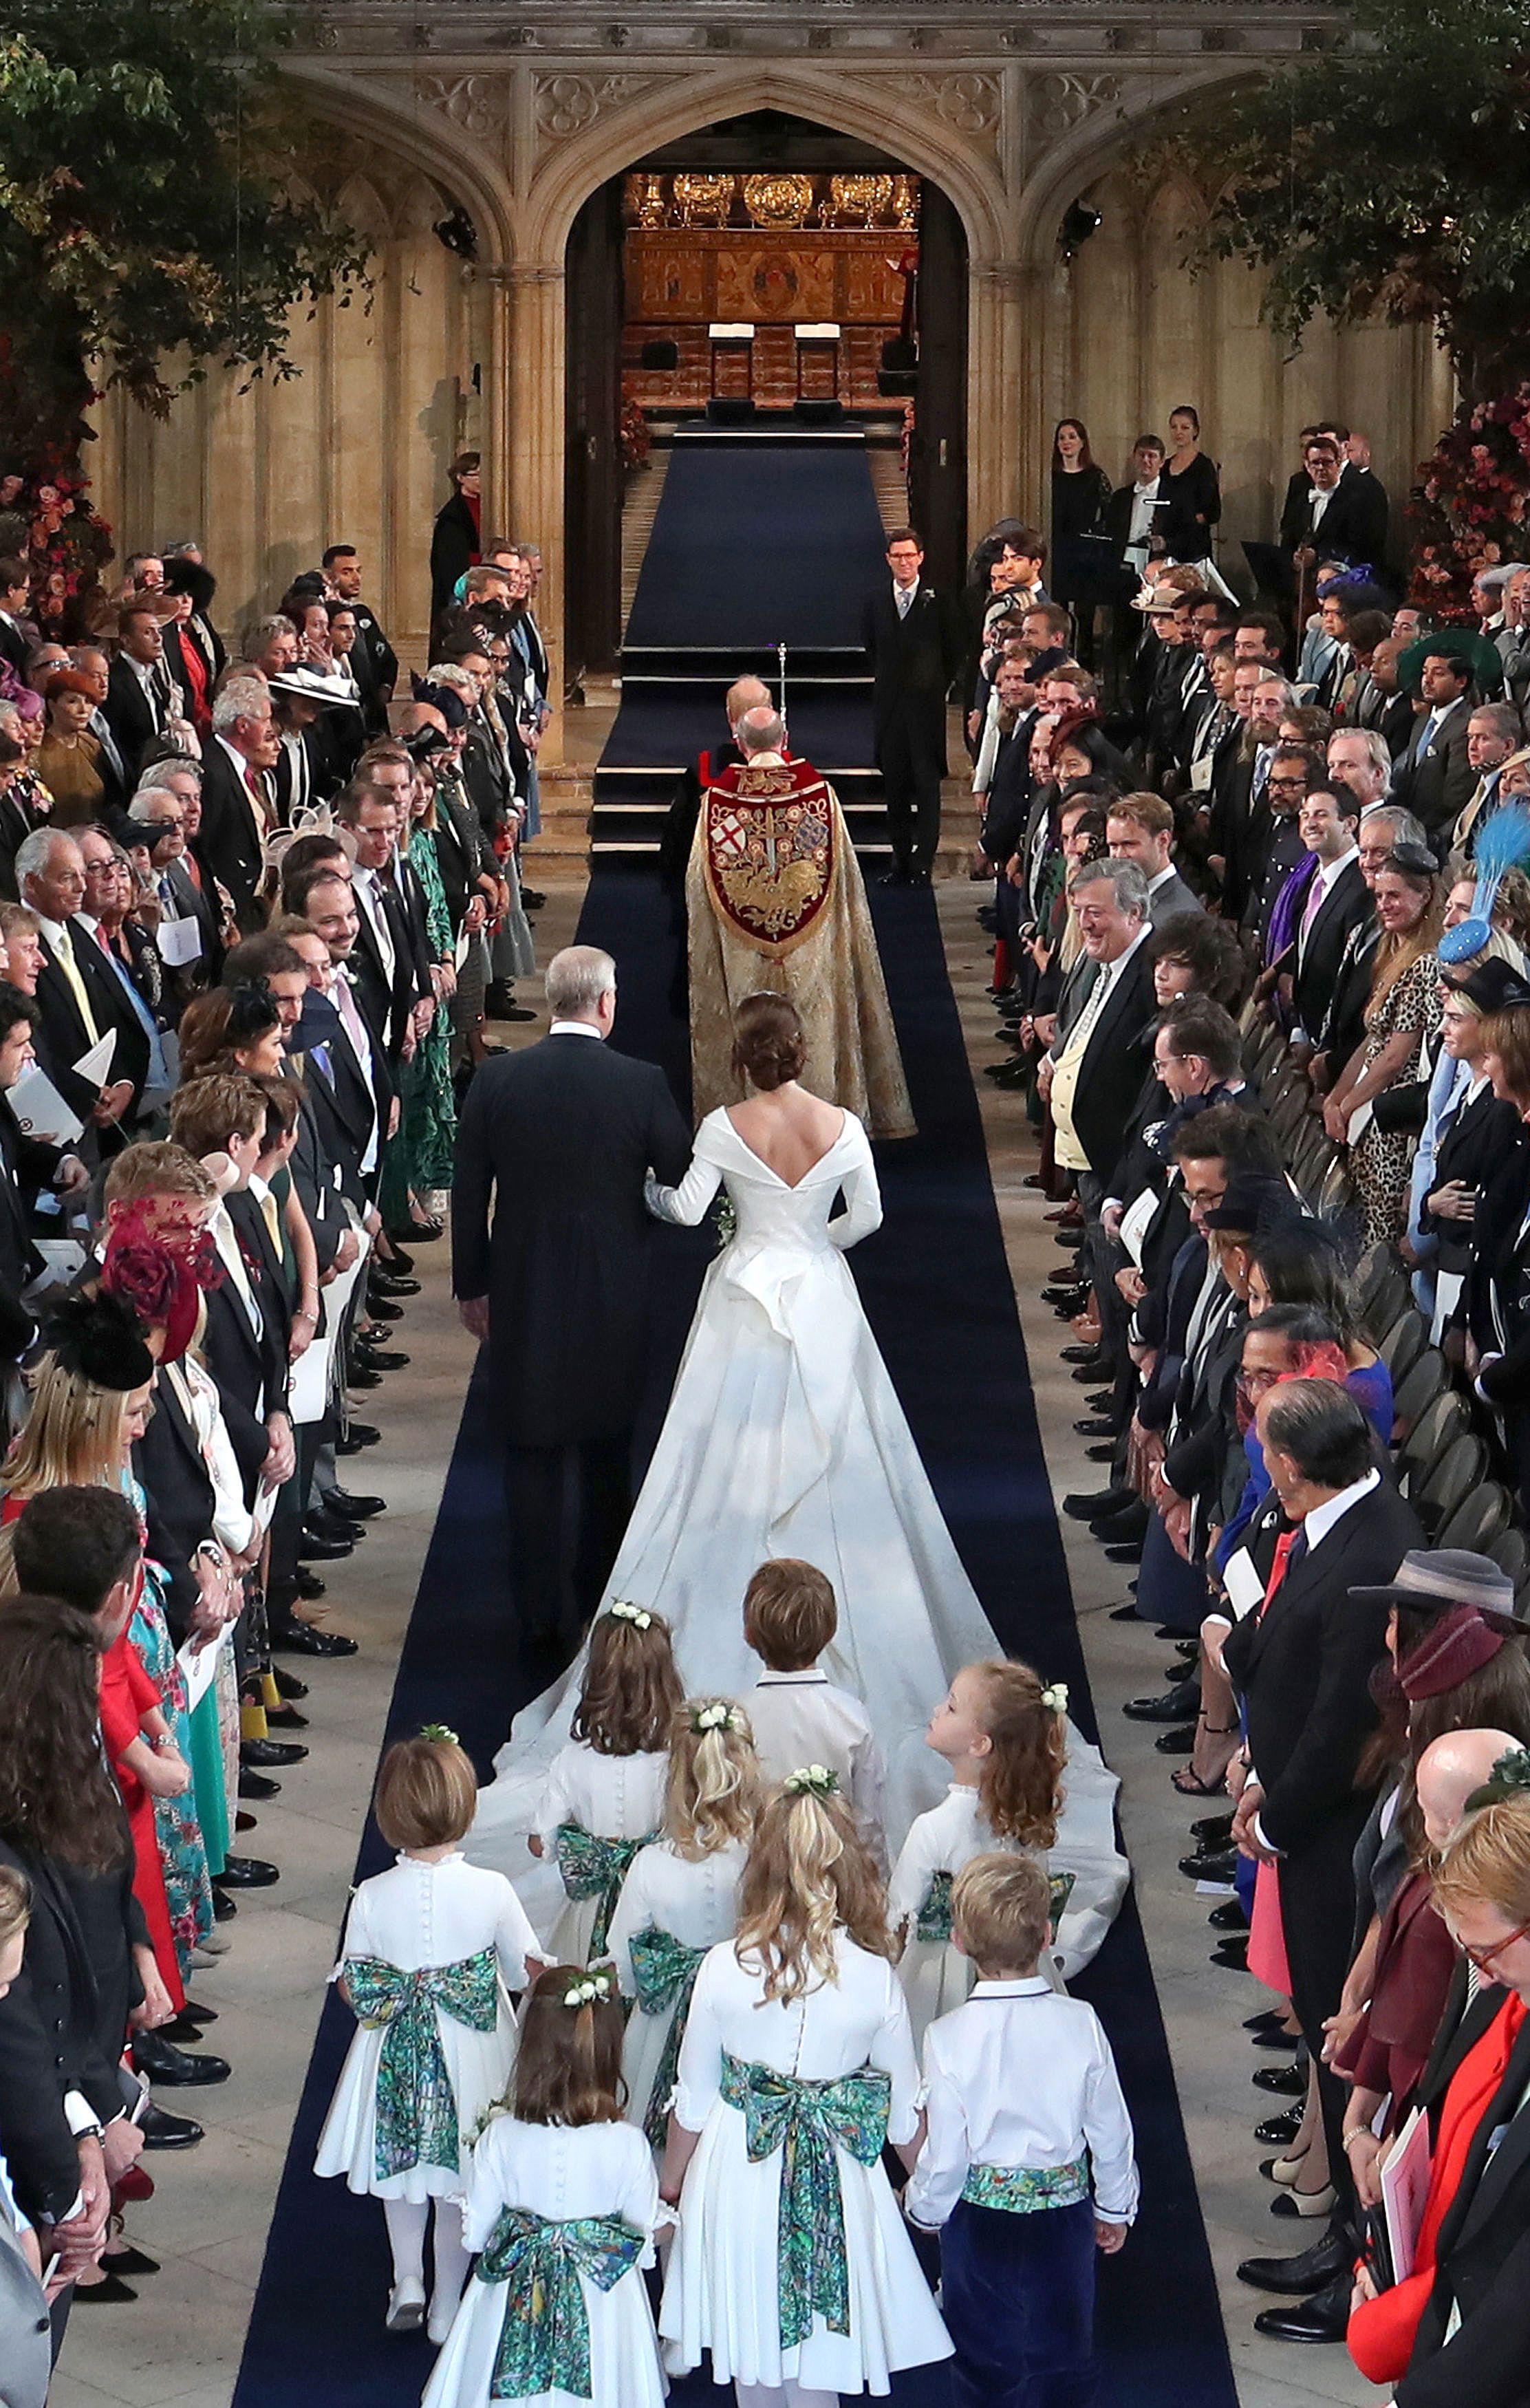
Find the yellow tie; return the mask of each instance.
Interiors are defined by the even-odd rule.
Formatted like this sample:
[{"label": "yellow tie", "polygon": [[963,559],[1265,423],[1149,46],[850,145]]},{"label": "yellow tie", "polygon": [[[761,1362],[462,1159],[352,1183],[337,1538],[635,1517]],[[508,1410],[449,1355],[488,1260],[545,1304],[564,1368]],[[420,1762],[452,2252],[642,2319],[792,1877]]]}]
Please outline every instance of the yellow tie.
[{"label": "yellow tie", "polygon": [[274,1196],[268,1192],[259,1199],[261,1211],[279,1262],[282,1259],[282,1247],[278,1206]]},{"label": "yellow tie", "polygon": [[55,957],[74,996],[92,1045],[97,1042],[100,1034],[91,1004],[88,992],[76,962],[70,933],[66,928],[61,928],[55,948]]}]

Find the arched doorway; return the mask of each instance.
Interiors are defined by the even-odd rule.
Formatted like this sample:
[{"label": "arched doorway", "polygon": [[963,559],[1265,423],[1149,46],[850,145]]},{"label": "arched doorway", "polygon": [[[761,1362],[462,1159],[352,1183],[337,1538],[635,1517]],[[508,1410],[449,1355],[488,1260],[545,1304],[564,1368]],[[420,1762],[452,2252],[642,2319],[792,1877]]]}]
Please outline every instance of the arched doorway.
[{"label": "arched doorway", "polygon": [[[565,648],[570,672],[612,666],[620,652],[623,408],[643,440],[666,445],[673,426],[719,408],[755,413],[763,429],[811,412],[858,422],[884,454],[884,491],[903,493],[926,535],[933,575],[947,586],[960,581],[965,552],[968,257],[962,218],[940,186],[878,145],[795,114],[758,108],[661,142],[585,198],[573,222],[565,250]],[[909,477],[905,490],[895,463],[906,451]]]}]

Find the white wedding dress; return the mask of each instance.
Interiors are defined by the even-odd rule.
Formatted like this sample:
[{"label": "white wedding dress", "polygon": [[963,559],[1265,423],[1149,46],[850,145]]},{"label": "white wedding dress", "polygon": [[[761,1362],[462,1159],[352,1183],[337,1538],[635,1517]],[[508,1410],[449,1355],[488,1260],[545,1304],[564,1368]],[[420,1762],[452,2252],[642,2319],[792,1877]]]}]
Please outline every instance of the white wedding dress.
[{"label": "white wedding dress", "polygon": [[[746,1698],[762,1667],[743,1640],[742,1599],[750,1576],[767,1557],[803,1557],[829,1576],[838,1603],[838,1631],[822,1669],[864,1701],[886,1761],[886,1839],[894,1860],[912,1818],[945,1796],[950,1770],[922,1742],[929,1717],[962,1665],[1004,1652],[959,1561],[843,1254],[881,1224],[881,1203],[865,1127],[848,1111],[836,1140],[794,1188],[751,1151],[721,1108],[700,1125],[689,1170],[678,1189],[649,1184],[649,1208],[665,1221],[697,1225],[724,1183],[736,1215],[736,1233],[708,1269],[665,1424],[606,1592],[665,1615],[688,1693]],[[551,1758],[566,1740],[583,1667],[583,1652],[562,1679],[519,1714],[464,1847],[470,1858],[509,1874],[537,1930],[549,1928],[564,1900],[556,1868],[533,1862],[524,1844]],[[1066,1972],[1090,1959],[1119,1906],[1128,1872],[1113,1841],[1114,1780],[1096,1751],[1070,1728],[1065,1805],[1051,1865],[1077,1876],[1058,1939]]]}]

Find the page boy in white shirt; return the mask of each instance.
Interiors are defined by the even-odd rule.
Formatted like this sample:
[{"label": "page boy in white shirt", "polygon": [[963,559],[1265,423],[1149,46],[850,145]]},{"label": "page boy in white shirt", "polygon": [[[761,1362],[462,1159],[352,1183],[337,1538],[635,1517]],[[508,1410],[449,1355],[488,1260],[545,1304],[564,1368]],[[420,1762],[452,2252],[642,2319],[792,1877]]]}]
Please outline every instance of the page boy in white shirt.
[{"label": "page boy in white shirt", "polygon": [[821,1763],[834,1771],[851,1807],[861,1832],[885,1879],[889,1868],[883,1825],[884,1764],[864,1704],[851,1693],[832,1684],[817,1661],[832,1643],[837,1629],[837,1610],[833,1584],[817,1567],[796,1558],[777,1558],[761,1565],[749,1582],[743,1606],[746,1642],[766,1668],[743,1702],[751,1719],[758,1759],[767,1783],[778,1784],[798,1768]]},{"label": "page boy in white shirt", "polygon": [[1076,2408],[1094,2398],[1094,2255],[1121,2248],[1138,2203],[1132,2131],[1109,2045],[1091,2006],[1054,1990],[1037,1968],[1051,1930],[1048,1875],[1030,1856],[989,1853],[969,1861],[952,1885],[953,1938],[977,1965],[979,1977],[968,2002],[931,2025],[925,2043],[928,2133],[904,2200],[910,2223],[941,2231],[942,2306],[955,2347],[951,2395],[956,2408]]}]

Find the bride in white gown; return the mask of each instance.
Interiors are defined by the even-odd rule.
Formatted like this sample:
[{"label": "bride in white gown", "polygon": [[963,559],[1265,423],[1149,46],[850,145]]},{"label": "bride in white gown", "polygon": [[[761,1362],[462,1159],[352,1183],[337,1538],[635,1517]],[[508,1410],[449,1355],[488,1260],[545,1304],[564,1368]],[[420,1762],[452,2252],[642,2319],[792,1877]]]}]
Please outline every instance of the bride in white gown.
[{"label": "bride in white gown", "polygon": [[[744,1641],[741,1601],[751,1574],[766,1558],[791,1556],[815,1563],[835,1585],[839,1627],[823,1669],[864,1701],[887,1764],[886,1838],[894,1858],[911,1820],[944,1795],[947,1769],[922,1743],[928,1718],[961,1665],[1003,1652],[958,1558],[844,1258],[846,1250],[879,1227],[882,1212],[872,1153],[861,1122],[799,1089],[789,1077],[744,1105],[713,1111],[700,1125],[688,1175],[676,1189],[649,1184],[649,1208],[667,1222],[695,1226],[725,1185],[736,1229],[707,1272],[667,1415],[606,1593],[665,1613],[688,1693],[744,1698],[762,1668]],[[583,1657],[518,1717],[480,1803],[465,1853],[510,1876],[539,1931],[551,1926],[564,1899],[555,1869],[534,1864],[524,1843],[551,1759],[567,1738]],[[1089,1961],[1120,1903],[1127,1873],[1112,1833],[1116,1783],[1095,1750],[1070,1728],[1066,1799],[1051,1865],[1077,1877],[1058,1938],[1065,1973]]]}]

